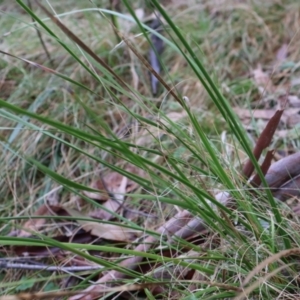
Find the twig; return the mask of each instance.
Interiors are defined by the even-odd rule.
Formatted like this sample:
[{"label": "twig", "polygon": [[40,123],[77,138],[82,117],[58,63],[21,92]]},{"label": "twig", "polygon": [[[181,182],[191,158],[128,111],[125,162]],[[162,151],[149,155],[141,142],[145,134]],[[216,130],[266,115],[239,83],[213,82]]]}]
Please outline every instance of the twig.
[{"label": "twig", "polygon": [[88,271],[100,269],[103,267],[101,266],[70,266],[66,267],[56,266],[52,266],[40,264],[17,263],[4,260],[0,259],[0,269],[13,269],[34,270],[38,270],[49,271],[56,272],[54,271],[69,272],[73,272]]}]

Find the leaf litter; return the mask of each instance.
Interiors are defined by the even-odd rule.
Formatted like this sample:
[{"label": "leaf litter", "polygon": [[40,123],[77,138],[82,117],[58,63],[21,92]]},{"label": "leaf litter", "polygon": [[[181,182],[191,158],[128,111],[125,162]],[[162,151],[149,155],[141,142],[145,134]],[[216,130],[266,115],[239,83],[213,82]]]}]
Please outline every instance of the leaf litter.
[{"label": "leaf litter", "polygon": [[94,236],[105,239],[113,241],[119,241],[128,242],[133,240],[135,237],[141,233],[139,231],[135,231],[129,228],[123,227],[117,225],[100,223],[99,221],[80,220],[80,218],[84,218],[85,216],[79,212],[73,209],[65,209],[72,217],[76,218],[78,223],[81,225],[80,228]]},{"label": "leaf litter", "polygon": [[[271,186],[276,187],[275,194],[282,190],[285,183],[291,180],[295,180],[300,173],[300,169],[296,166],[300,166],[300,155],[289,156],[284,158],[275,164],[271,165],[274,151],[270,151],[262,166],[263,174],[266,174],[266,181]],[[175,242],[177,237],[183,238],[187,240],[193,235],[199,237],[208,233],[209,231],[204,220],[193,216],[189,211],[182,211],[172,218],[164,225],[155,231],[161,235],[165,232],[172,235],[170,242]],[[265,129],[262,133],[255,147],[254,154],[256,159],[259,160],[263,150],[269,146],[283,112],[282,110],[277,112],[269,121]],[[95,284],[84,290],[84,294],[80,294],[70,297],[70,300],[88,300],[93,293],[100,294],[107,287],[107,283],[112,279],[119,279],[124,278],[124,274],[114,270],[101,277]],[[158,244],[158,239],[152,236],[145,235],[143,243],[136,247],[135,251],[146,251]],[[142,261],[142,257],[132,257],[124,260],[120,263],[121,266],[132,269],[136,268]],[[249,179],[255,167],[250,160],[245,164],[244,171],[245,177]],[[217,194],[215,199],[220,199],[225,206],[232,205],[232,199],[230,194],[220,196]],[[261,180],[257,177],[251,182],[256,186],[260,185]]]},{"label": "leaf litter", "polygon": [[[295,139],[295,134],[294,129],[300,122],[300,110],[298,109],[300,106],[300,102],[297,90],[292,86],[297,85],[297,79],[290,76],[289,69],[284,67],[289,58],[290,52],[290,45],[286,43],[283,43],[274,55],[274,60],[268,66],[264,66],[258,64],[257,68],[252,71],[252,78],[260,94],[260,100],[252,103],[248,103],[247,108],[239,106],[234,107],[233,109],[239,117],[248,130],[253,130],[252,121],[255,120],[262,123],[261,128],[263,128],[267,121],[270,120],[278,109],[284,109],[280,124],[278,124],[276,136],[279,140],[286,137]],[[290,133],[294,131],[294,135]]]},{"label": "leaf litter", "polygon": [[[93,181],[91,184],[92,187],[102,192],[103,193],[84,192],[85,195],[93,199],[101,202],[103,208],[93,209],[89,214],[91,217],[103,220],[109,220],[115,216],[111,213],[115,213],[119,210],[126,208],[128,206],[124,206],[124,201],[128,194],[132,192],[138,188],[138,184],[132,180],[116,172],[110,172],[103,176],[100,173],[99,179]],[[129,164],[125,169],[126,171],[139,176],[144,176],[143,174],[144,172],[140,169]]]}]

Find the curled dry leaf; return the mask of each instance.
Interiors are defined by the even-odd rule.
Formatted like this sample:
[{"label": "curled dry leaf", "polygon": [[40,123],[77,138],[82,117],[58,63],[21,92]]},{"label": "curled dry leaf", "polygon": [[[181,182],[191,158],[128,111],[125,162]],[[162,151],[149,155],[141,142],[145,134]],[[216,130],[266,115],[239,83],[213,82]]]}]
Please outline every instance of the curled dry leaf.
[{"label": "curled dry leaf", "polygon": [[83,192],[86,196],[92,199],[101,201],[105,201],[110,198],[107,192],[103,183],[103,180],[99,179],[97,180],[92,182],[90,187],[98,190],[102,192],[100,193],[91,192],[85,191]]}]

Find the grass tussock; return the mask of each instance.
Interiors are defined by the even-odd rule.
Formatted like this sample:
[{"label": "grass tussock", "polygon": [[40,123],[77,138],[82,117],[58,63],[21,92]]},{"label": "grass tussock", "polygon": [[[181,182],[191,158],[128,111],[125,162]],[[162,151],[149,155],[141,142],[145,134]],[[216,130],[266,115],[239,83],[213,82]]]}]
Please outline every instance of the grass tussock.
[{"label": "grass tussock", "polygon": [[[133,4],[129,1],[52,1],[42,4],[57,20],[48,16],[43,7],[32,0],[0,3],[0,51],[0,145],[1,151],[0,222],[0,299],[26,291],[37,299],[60,297],[73,300],[97,298],[106,299],[232,299],[296,299],[299,288],[299,235],[297,175],[298,156],[288,156],[298,152],[297,109],[299,105],[299,46],[300,7],[297,1],[205,1],[141,1]],[[151,67],[147,64],[153,36],[163,39],[164,49],[159,56],[160,67],[158,91],[153,93],[150,80]],[[281,185],[267,186],[271,181],[266,174],[278,169],[280,179],[286,176],[284,167],[268,166],[274,155],[275,161],[284,158],[284,166],[291,165],[289,177]],[[267,134],[271,141],[261,147],[258,157],[252,151]],[[255,185],[251,174],[246,175],[247,160],[257,174]],[[161,21],[161,30],[151,28],[151,22],[158,17]],[[284,107],[286,111],[274,121],[275,111]],[[270,161],[269,149],[275,149]]]}]

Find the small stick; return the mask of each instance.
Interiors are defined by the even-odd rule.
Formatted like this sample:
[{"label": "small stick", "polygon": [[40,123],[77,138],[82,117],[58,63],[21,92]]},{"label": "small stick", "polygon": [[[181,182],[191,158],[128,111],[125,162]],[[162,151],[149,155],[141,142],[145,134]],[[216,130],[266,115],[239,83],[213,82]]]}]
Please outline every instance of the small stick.
[{"label": "small stick", "polygon": [[0,269],[14,269],[33,270],[50,271],[54,272],[57,271],[68,272],[66,273],[73,272],[88,271],[100,269],[103,267],[101,266],[70,266],[66,267],[56,266],[52,266],[40,264],[31,264],[21,263],[11,262],[3,260],[0,260]]}]

